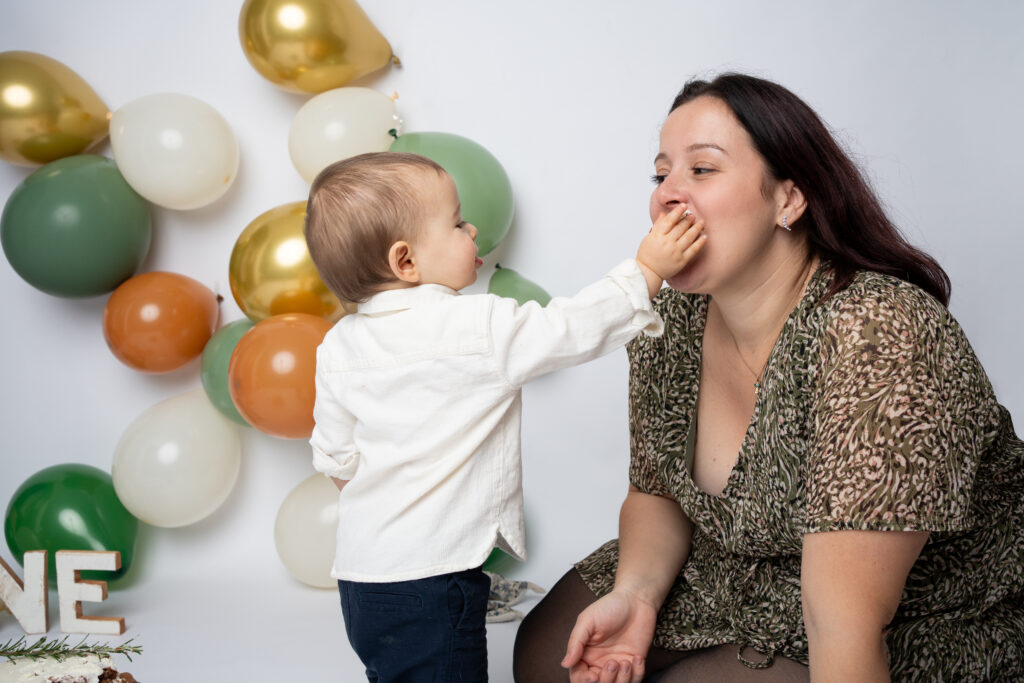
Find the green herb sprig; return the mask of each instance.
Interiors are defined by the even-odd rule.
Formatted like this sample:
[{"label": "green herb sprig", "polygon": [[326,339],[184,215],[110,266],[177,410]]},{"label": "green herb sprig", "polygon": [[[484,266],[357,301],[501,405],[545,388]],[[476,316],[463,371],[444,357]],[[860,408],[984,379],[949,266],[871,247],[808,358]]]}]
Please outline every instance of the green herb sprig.
[{"label": "green herb sprig", "polygon": [[35,660],[46,658],[53,658],[59,662],[69,657],[94,655],[100,657],[107,657],[117,654],[123,655],[131,662],[133,654],[142,654],[142,647],[138,645],[132,645],[133,638],[120,645],[110,645],[106,643],[86,643],[87,637],[76,645],[68,645],[68,635],[58,640],[47,640],[45,636],[33,643],[29,643],[24,635],[16,640],[12,639],[5,643],[0,644],[0,657],[6,657],[9,662],[21,658],[27,658]]}]

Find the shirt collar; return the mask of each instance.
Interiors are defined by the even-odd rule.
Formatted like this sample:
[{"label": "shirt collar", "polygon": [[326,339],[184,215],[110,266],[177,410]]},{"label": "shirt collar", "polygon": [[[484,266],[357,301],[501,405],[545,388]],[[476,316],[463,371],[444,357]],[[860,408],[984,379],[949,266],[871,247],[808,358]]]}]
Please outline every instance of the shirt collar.
[{"label": "shirt collar", "polygon": [[407,309],[417,306],[442,301],[454,296],[459,296],[458,292],[446,286],[437,284],[423,284],[413,287],[382,291],[370,297],[366,302],[358,304],[357,309],[358,314],[373,314],[398,311]]}]

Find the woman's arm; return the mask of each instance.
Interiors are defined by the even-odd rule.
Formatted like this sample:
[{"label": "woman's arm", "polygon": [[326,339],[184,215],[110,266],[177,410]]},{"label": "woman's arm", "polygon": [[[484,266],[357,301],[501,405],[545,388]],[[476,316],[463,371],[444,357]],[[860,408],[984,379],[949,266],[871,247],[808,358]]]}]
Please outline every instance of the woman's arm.
[{"label": "woman's arm", "polygon": [[613,590],[581,613],[570,636],[563,665],[569,669],[572,683],[638,683],[645,674],[644,659],[652,641],[658,612],[689,554],[693,526],[674,499],[645,493],[631,485],[620,514],[619,563]]},{"label": "woman's arm", "polygon": [[803,612],[808,638],[811,680],[815,683],[838,681],[890,681],[883,631],[895,614],[909,572],[928,539],[928,532],[872,531],[835,531],[804,535],[801,574]]},{"label": "woman's arm", "polygon": [[621,508],[619,524],[619,561],[614,590],[627,592],[649,604],[657,611],[661,606],[689,554],[692,535],[692,523],[683,512],[678,502],[668,497],[646,494],[632,485]]}]

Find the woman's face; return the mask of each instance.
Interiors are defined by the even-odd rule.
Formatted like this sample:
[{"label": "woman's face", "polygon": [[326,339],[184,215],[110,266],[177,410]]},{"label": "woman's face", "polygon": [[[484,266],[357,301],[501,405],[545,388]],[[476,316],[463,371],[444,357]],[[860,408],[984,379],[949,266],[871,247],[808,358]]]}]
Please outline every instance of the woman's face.
[{"label": "woman's face", "polygon": [[[706,226],[707,243],[692,263],[667,282],[675,290],[694,293],[705,293],[742,284],[746,277],[756,275],[761,257],[769,247],[774,235],[777,216],[784,200],[781,184],[770,179],[764,161],[753,145],[751,138],[724,102],[714,97],[702,96],[672,111],[661,129],[659,152],[655,160],[655,188],[651,196],[650,211],[652,222],[682,201]],[[767,198],[763,188],[768,185]]]}]

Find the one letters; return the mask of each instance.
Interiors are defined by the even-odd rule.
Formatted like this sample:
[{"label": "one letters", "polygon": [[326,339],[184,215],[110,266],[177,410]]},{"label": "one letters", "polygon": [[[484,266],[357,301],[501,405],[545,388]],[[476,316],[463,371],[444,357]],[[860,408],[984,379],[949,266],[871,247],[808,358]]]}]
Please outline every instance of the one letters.
[{"label": "one letters", "polygon": [[[103,581],[83,581],[79,573],[83,570],[98,570],[115,571],[121,567],[120,553],[116,551],[79,551],[61,550],[56,553],[57,578],[61,632],[112,635],[122,635],[125,630],[124,618],[83,616],[82,601],[101,602],[107,598],[107,583]],[[24,583],[4,561],[0,558],[0,597],[27,634],[40,634],[49,631],[47,551],[30,551],[24,555],[25,578]]]}]

